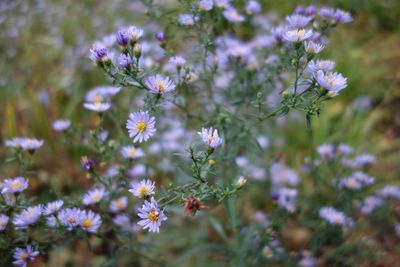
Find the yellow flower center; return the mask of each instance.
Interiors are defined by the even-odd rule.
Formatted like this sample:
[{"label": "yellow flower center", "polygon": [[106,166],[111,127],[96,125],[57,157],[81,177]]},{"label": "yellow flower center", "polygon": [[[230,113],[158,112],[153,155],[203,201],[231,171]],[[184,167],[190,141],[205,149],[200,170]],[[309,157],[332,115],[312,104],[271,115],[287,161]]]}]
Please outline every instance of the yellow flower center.
[{"label": "yellow flower center", "polygon": [[102,102],[103,100],[103,99],[102,95],[98,94],[96,94],[93,99],[95,100],[92,102]]},{"label": "yellow flower center", "polygon": [[157,82],[156,86],[158,89],[160,93],[164,92],[166,88],[166,86],[164,82],[160,81],[158,82]]},{"label": "yellow flower center", "polygon": [[138,191],[140,192],[138,193],[142,196],[143,196],[147,195],[149,191],[148,187],[144,186],[141,186]]},{"label": "yellow flower center", "polygon": [[22,183],[18,181],[16,181],[10,184],[12,185],[10,187],[13,189],[17,189],[21,187],[22,187]]},{"label": "yellow flower center", "polygon": [[139,133],[142,133],[146,130],[147,126],[146,122],[142,121],[138,121],[140,122],[137,122],[137,129]]},{"label": "yellow flower center", "polygon": [[122,200],[118,200],[116,204],[117,209],[119,210],[123,208],[124,206],[124,204]]},{"label": "yellow flower center", "polygon": [[91,198],[92,198],[93,201],[98,202],[101,200],[101,195],[99,194],[93,194]]},{"label": "yellow flower center", "polygon": [[82,225],[84,228],[88,228],[92,226],[93,225],[92,220],[88,219],[90,218],[85,218],[82,223]]},{"label": "yellow flower center", "polygon": [[129,150],[128,151],[128,156],[133,157],[135,157],[137,153],[135,149],[131,149]]},{"label": "yellow flower center", "polygon": [[154,221],[158,221],[159,215],[158,216],[158,212],[155,211],[151,211],[150,213],[149,211],[148,218],[149,220]]}]

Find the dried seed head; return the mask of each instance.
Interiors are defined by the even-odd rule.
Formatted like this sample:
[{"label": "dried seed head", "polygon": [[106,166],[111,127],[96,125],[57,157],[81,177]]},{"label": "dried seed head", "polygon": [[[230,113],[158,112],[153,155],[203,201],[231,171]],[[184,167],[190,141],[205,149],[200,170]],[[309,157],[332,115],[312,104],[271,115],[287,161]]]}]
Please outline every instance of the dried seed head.
[{"label": "dried seed head", "polygon": [[186,216],[190,216],[188,215],[194,216],[198,210],[206,208],[206,206],[205,205],[201,203],[199,199],[195,197],[188,197],[185,199],[184,208],[184,215]]}]

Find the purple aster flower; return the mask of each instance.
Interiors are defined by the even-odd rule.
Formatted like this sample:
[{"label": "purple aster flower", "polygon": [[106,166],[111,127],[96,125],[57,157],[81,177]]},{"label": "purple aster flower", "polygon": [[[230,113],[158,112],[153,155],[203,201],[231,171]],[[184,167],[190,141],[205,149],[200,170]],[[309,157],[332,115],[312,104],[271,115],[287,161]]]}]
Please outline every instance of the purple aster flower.
[{"label": "purple aster flower", "polygon": [[201,11],[210,11],[213,7],[213,0],[198,0],[197,5],[198,9]]},{"label": "purple aster flower", "polygon": [[298,43],[310,38],[313,34],[312,30],[302,29],[294,29],[296,30],[291,30],[284,33],[283,38],[285,41],[294,43]]},{"label": "purple aster flower", "polygon": [[86,205],[90,205],[99,203],[106,195],[106,191],[104,187],[99,187],[88,191],[83,197],[83,204]]},{"label": "purple aster flower", "polygon": [[178,19],[179,24],[184,25],[194,25],[199,19],[198,17],[191,14],[179,14]]},{"label": "purple aster flower", "polygon": [[309,5],[309,6],[305,8],[304,14],[307,16],[312,16],[316,15],[318,10],[316,6],[314,5]]},{"label": "purple aster flower", "polygon": [[68,208],[61,210],[58,214],[58,218],[59,222],[69,230],[71,230],[75,227],[77,227],[81,225],[83,219],[84,213],[84,211],[83,211],[78,208]]},{"label": "purple aster flower", "polygon": [[169,59],[169,63],[170,63],[176,66],[177,67],[182,67],[186,64],[186,60],[182,57],[180,56],[174,56]]},{"label": "purple aster flower", "polygon": [[329,91],[329,95],[333,97],[333,96],[337,96],[339,92],[343,89],[347,87],[347,79],[343,77],[340,73],[333,72],[329,72],[325,73],[323,71],[319,70],[317,73],[317,78],[316,76],[317,81],[320,85],[322,87]]},{"label": "purple aster flower", "polygon": [[14,250],[13,257],[14,259],[13,264],[17,266],[19,266],[26,267],[28,263],[34,261],[35,259],[39,254],[39,252],[34,250],[34,248],[30,245],[28,245],[24,248],[17,248]]},{"label": "purple aster flower", "polygon": [[223,12],[223,16],[229,21],[233,23],[240,23],[244,21],[245,19],[245,17],[238,12],[235,8],[231,7],[230,8],[226,8]]},{"label": "purple aster flower", "polygon": [[271,30],[272,35],[275,39],[278,42],[282,42],[286,33],[289,30],[287,26],[281,26],[283,25],[276,27]]},{"label": "purple aster flower", "polygon": [[42,139],[26,138],[22,138],[19,145],[22,149],[30,152],[31,153],[32,153],[39,148],[44,144],[44,141]]},{"label": "purple aster flower", "polygon": [[46,218],[46,225],[51,228],[55,228],[57,225],[58,221],[56,217],[52,215],[47,217]]},{"label": "purple aster flower", "polygon": [[301,28],[305,28],[307,25],[312,19],[313,18],[296,14],[286,17],[286,19],[287,21],[291,27],[292,28],[297,29]]},{"label": "purple aster flower", "polygon": [[202,131],[197,133],[201,136],[201,137],[204,143],[210,147],[210,148],[214,149],[222,144],[222,138],[220,138],[218,134],[218,130],[211,127],[212,128],[206,129],[207,128],[202,128]]},{"label": "purple aster flower", "polygon": [[121,155],[126,159],[133,159],[144,156],[144,154],[143,150],[139,148],[135,148],[134,146],[125,146],[121,148]]},{"label": "purple aster flower", "polygon": [[114,213],[116,213],[126,209],[128,204],[128,198],[125,196],[124,196],[117,199],[111,200],[109,207],[110,211]]},{"label": "purple aster flower", "polygon": [[137,142],[142,143],[140,142],[146,141],[152,136],[153,136],[156,130],[155,127],[155,119],[154,117],[150,117],[149,113],[146,111],[141,111],[139,112],[135,112],[130,114],[126,126],[128,130],[129,134],[129,137],[133,138],[133,142],[135,143]]},{"label": "purple aster flower", "polygon": [[131,64],[132,64],[132,60],[129,55],[121,54],[120,54],[118,58],[118,63],[121,67],[126,68],[130,68]]},{"label": "purple aster flower", "polygon": [[85,109],[91,110],[97,112],[102,113],[106,111],[110,108],[111,108],[111,103],[103,102],[87,102],[83,105]]},{"label": "purple aster flower", "polygon": [[319,16],[324,18],[333,19],[333,18],[335,11],[333,8],[323,7],[319,10],[318,14]]},{"label": "purple aster flower", "polygon": [[334,67],[335,63],[334,61],[324,60],[319,60],[315,61],[311,60],[308,65],[306,71],[309,73],[316,75],[319,70],[321,70],[325,72],[328,72]]},{"label": "purple aster flower", "polygon": [[335,22],[340,24],[344,24],[348,23],[352,21],[352,17],[350,13],[342,10],[340,9],[336,9],[335,13],[333,14],[332,18]]},{"label": "purple aster flower", "polygon": [[155,37],[158,41],[162,42],[166,41],[166,35],[165,33],[160,31],[161,32],[157,32],[155,35]]},{"label": "purple aster flower", "polygon": [[309,54],[317,54],[321,52],[323,50],[324,46],[323,44],[312,42],[314,41],[309,41],[305,43],[305,51]]},{"label": "purple aster flower", "polygon": [[52,214],[60,210],[64,203],[63,200],[58,200],[51,202],[47,203],[46,207],[44,207],[43,212],[43,214],[47,216]]},{"label": "purple aster flower", "polygon": [[298,193],[296,189],[287,188],[283,187],[283,188],[278,189],[277,193],[276,191],[277,197],[277,202],[280,207],[285,209],[289,212],[291,213],[295,211],[296,207],[295,203],[297,198]]},{"label": "purple aster flower", "polygon": [[91,56],[89,57],[95,62],[103,62],[107,60],[108,60],[108,51],[106,47],[99,46],[97,45],[93,45],[92,49],[90,49]]},{"label": "purple aster flower", "polygon": [[21,147],[21,143],[23,142],[24,138],[20,137],[14,137],[14,138],[6,140],[5,142],[5,146],[8,147],[17,148]]},{"label": "purple aster flower", "polygon": [[325,160],[329,160],[335,158],[335,149],[333,145],[331,144],[323,144],[319,146],[318,145],[317,150],[316,148],[317,152],[321,157],[321,158]]},{"label": "purple aster flower", "polygon": [[143,227],[143,229],[148,229],[150,233],[151,232],[158,232],[162,222],[167,220],[167,216],[164,215],[163,211],[158,208],[158,204],[156,200],[155,200],[153,196],[150,201],[145,200],[143,205],[141,206],[143,207],[138,210],[138,215],[141,219],[138,223],[139,225]]},{"label": "purple aster flower", "polygon": [[93,171],[95,166],[94,167],[94,162],[93,160],[88,158],[87,156],[83,156],[80,161],[81,163],[82,168],[87,171],[89,172]]},{"label": "purple aster flower", "polygon": [[365,165],[369,165],[373,164],[376,160],[376,157],[374,155],[370,154],[360,154],[360,155],[353,159],[353,166],[356,167],[361,167]]},{"label": "purple aster flower", "polygon": [[152,93],[161,95],[175,89],[175,85],[173,81],[168,77],[164,77],[160,75],[156,74],[158,75],[148,77],[145,83],[146,85]]},{"label": "purple aster flower", "polygon": [[383,187],[377,191],[377,194],[384,197],[388,197],[393,198],[400,199],[400,186],[394,185],[388,185]]},{"label": "purple aster flower", "polygon": [[130,192],[135,196],[141,198],[142,198],[153,195],[155,192],[154,193],[155,187],[155,182],[154,182],[150,180],[143,180],[139,183],[134,183],[132,188],[128,191]]},{"label": "purple aster flower", "polygon": [[344,155],[348,155],[352,153],[353,152],[353,148],[351,146],[344,144],[339,144],[337,150],[340,153]]},{"label": "purple aster flower", "polygon": [[0,214],[0,232],[4,231],[8,223],[9,219],[9,217],[8,216],[4,214]]},{"label": "purple aster flower", "polygon": [[135,44],[143,34],[144,33],[142,29],[138,28],[135,26],[132,26],[128,27],[128,32],[130,36],[130,40],[132,44]]},{"label": "purple aster flower", "polygon": [[60,120],[55,120],[52,125],[52,127],[55,131],[60,132],[67,130],[70,126],[71,125],[71,121],[70,120],[66,120],[58,119]]},{"label": "purple aster flower", "polygon": [[86,102],[108,102],[112,99],[110,98],[115,95],[121,91],[121,87],[107,86],[99,86],[92,89],[87,92],[85,98]]},{"label": "purple aster flower", "polygon": [[245,9],[246,13],[250,15],[255,14],[261,12],[261,7],[260,3],[254,0],[249,0],[246,4]]},{"label": "purple aster flower", "polygon": [[366,214],[370,214],[377,208],[383,205],[384,204],[383,199],[377,196],[367,196],[359,206],[361,213]]},{"label": "purple aster flower", "polygon": [[42,215],[42,205],[36,205],[38,206],[29,207],[14,217],[13,222],[13,223],[17,229],[22,229],[26,228],[30,225],[33,224],[39,220],[41,215]]},{"label": "purple aster flower", "polygon": [[275,188],[279,188],[286,185],[297,186],[300,180],[299,176],[293,169],[289,168],[282,162],[277,162],[272,164],[270,168],[271,179],[272,187]]},{"label": "purple aster flower", "polygon": [[130,40],[130,36],[129,32],[125,29],[124,29],[117,31],[116,40],[118,45],[124,48],[128,46]]},{"label": "purple aster flower", "polygon": [[28,188],[29,184],[29,180],[23,177],[14,177],[16,178],[9,179],[5,179],[1,185],[0,187],[2,188],[1,192],[2,194],[7,193],[14,193],[21,192]]},{"label": "purple aster flower", "polygon": [[319,210],[319,216],[324,220],[333,225],[338,225],[345,226],[350,224],[351,226],[351,219],[348,218],[343,212],[339,211],[332,207],[324,207]]},{"label": "purple aster flower", "polygon": [[80,224],[82,228],[83,229],[88,232],[93,233],[97,232],[98,229],[101,225],[102,221],[100,215],[93,212],[89,210],[90,211],[82,211],[82,219]]},{"label": "purple aster flower", "polygon": [[226,9],[231,7],[230,0],[215,0],[215,6],[222,9]]}]

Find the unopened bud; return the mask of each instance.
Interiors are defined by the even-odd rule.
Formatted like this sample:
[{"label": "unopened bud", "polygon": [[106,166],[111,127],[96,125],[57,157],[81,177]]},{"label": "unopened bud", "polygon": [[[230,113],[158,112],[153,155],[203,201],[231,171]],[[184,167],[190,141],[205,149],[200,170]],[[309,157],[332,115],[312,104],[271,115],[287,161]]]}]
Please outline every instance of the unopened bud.
[{"label": "unopened bud", "polygon": [[240,189],[246,185],[247,181],[247,180],[244,176],[240,176],[238,180],[235,185],[236,188],[239,189]]}]

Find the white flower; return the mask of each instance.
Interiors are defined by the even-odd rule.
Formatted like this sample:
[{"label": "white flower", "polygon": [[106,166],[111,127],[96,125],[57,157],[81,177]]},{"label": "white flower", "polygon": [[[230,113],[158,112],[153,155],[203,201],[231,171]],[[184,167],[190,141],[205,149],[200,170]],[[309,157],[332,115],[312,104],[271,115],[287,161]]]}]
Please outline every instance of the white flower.
[{"label": "white flower", "polygon": [[60,209],[63,205],[64,204],[63,200],[55,200],[57,201],[49,202],[43,210],[43,214],[45,215],[49,215],[54,213]]},{"label": "white flower", "polygon": [[154,117],[150,117],[149,113],[146,111],[142,111],[138,112],[135,112],[130,114],[127,123],[126,127],[127,127],[129,133],[129,137],[133,138],[133,142],[135,143],[137,142],[142,143],[140,142],[146,141],[152,136],[153,136],[156,130],[155,127],[155,119]]},{"label": "white flower", "polygon": [[93,212],[89,210],[90,211],[81,212],[83,213],[82,218],[80,225],[84,230],[91,233],[95,233],[101,225],[102,221],[100,215]]},{"label": "white flower", "polygon": [[175,89],[175,85],[173,81],[168,77],[164,77],[158,74],[154,76],[151,76],[147,79],[145,83],[152,93],[159,94],[161,95]]},{"label": "white flower", "polygon": [[297,30],[292,30],[288,31],[283,35],[283,39],[289,42],[300,42],[305,40],[311,37],[313,33],[312,30],[300,29],[295,29]]},{"label": "white flower", "polygon": [[208,129],[202,127],[202,131],[197,133],[201,136],[201,137],[204,143],[209,146],[209,147],[214,149],[215,148],[222,144],[222,138],[219,137],[217,128],[214,131],[212,127]]},{"label": "white flower", "polygon": [[97,112],[101,112],[100,113],[107,111],[111,106],[111,104],[106,102],[88,102],[84,103],[84,108]]},{"label": "white flower", "polygon": [[124,196],[117,199],[112,200],[110,203],[109,207],[111,211],[115,213],[123,210],[126,209],[128,201],[128,198],[125,196]]},{"label": "white flower", "polygon": [[134,146],[125,146],[121,148],[121,154],[124,158],[128,159],[132,159],[144,156],[144,154],[143,150],[139,148],[135,148]]},{"label": "white flower", "polygon": [[60,131],[58,132],[64,131],[70,127],[71,123],[71,121],[69,120],[63,120],[59,119],[61,120],[55,120],[52,125],[52,126],[55,131]]},{"label": "white flower", "polygon": [[145,199],[144,204],[141,209],[138,210],[138,216],[142,219],[137,223],[141,226],[143,226],[143,229],[149,229],[149,232],[158,232],[162,222],[167,220],[167,216],[164,215],[163,211],[162,211],[158,208],[158,204],[156,200],[152,197],[150,202],[146,200]]},{"label": "white flower", "polygon": [[154,192],[155,188],[155,182],[154,182],[150,180],[143,180],[139,183],[134,184],[132,188],[128,191],[130,192],[135,196],[141,198],[152,195],[156,192]]},{"label": "white flower", "polygon": [[88,191],[84,196],[83,199],[83,204],[85,205],[89,205],[99,203],[103,198],[106,194],[105,188],[104,187],[100,187]]}]

